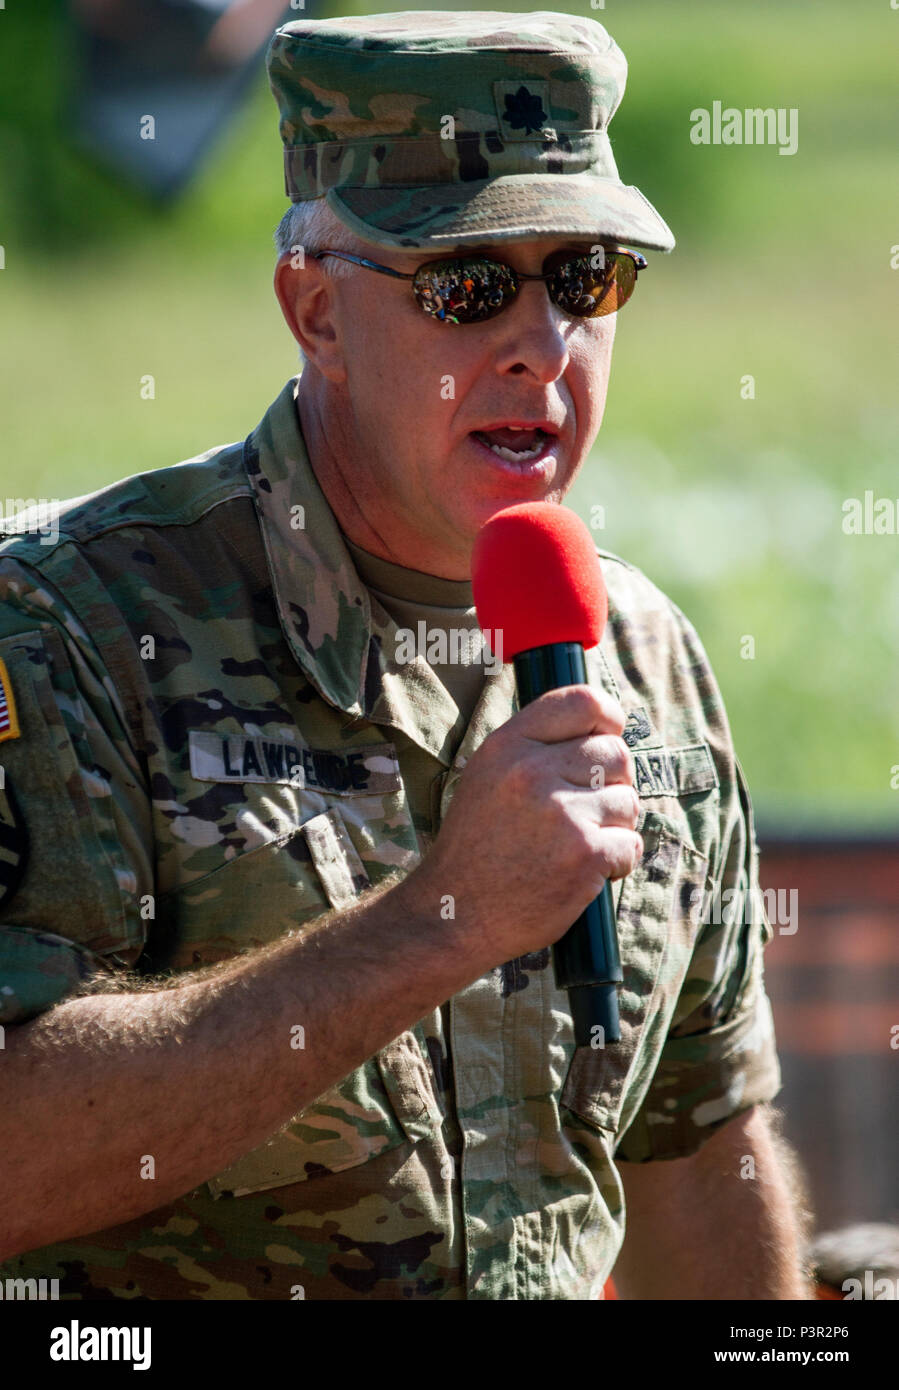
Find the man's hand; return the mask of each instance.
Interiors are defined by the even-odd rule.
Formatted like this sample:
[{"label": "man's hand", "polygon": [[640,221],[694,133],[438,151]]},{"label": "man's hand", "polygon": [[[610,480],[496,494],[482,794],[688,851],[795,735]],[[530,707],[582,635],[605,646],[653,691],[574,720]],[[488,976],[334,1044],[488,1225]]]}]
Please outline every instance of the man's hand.
[{"label": "man's hand", "polygon": [[620,1298],[639,1300],[807,1300],[815,1298],[801,1259],[811,1221],[796,1157],[770,1124],[766,1107],[754,1107],[723,1125],[693,1156],[638,1164],[621,1162],[618,1166],[624,1188],[626,1209],[626,1237],[612,1276]]},{"label": "man's hand", "polygon": [[619,879],[632,871],[642,855],[642,839],[634,830],[641,806],[633,785],[633,761],[621,736],[625,715],[613,697],[583,684],[548,692],[524,708],[486,738],[464,770],[443,823],[426,858],[413,874],[423,910],[428,903],[435,914],[442,895],[453,894],[460,947],[482,955],[484,969],[556,942],[602,889],[606,879]]}]

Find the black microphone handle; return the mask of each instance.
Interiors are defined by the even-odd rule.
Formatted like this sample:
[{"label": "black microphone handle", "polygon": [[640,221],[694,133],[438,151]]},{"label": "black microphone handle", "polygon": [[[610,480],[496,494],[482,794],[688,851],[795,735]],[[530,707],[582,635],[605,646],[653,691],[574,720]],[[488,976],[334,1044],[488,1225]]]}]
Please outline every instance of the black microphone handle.
[{"label": "black microphone handle", "polygon": [[[602,891],[553,947],[553,962],[557,987],[568,989],[577,1046],[602,1046],[620,1041],[620,1032],[617,984],[623,979],[611,887],[607,879]],[[577,684],[588,684],[583,646],[578,643],[554,643],[521,652],[513,658],[519,705],[523,707],[547,691]],[[603,1030],[598,1036],[594,1030],[598,1027]]]}]

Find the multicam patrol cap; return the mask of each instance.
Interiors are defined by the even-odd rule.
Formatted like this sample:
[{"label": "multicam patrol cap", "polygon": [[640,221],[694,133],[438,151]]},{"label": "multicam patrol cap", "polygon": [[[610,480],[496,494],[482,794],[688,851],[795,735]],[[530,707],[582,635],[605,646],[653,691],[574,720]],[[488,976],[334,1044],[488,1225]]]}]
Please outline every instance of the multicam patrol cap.
[{"label": "multicam patrol cap", "polygon": [[598,236],[629,245],[670,252],[676,243],[670,229],[637,188],[621,183],[608,136],[608,125],[623,96],[628,68],[623,54],[602,25],[590,18],[545,11],[524,14],[490,11],[408,11],[397,13],[290,22],[275,31],[267,55],[269,79],[280,110],[287,194],[293,202],[324,197],[337,218],[362,239],[382,246],[420,248],[533,238],[538,235]]}]

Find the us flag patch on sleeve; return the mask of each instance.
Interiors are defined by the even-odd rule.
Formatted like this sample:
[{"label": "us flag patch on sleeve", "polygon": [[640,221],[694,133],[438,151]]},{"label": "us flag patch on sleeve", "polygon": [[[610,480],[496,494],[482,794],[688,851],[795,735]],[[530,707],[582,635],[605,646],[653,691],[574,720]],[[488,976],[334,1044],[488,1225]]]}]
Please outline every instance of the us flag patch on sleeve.
[{"label": "us flag patch on sleeve", "polygon": [[9,739],[18,737],[20,733],[10,679],[4,662],[0,658],[0,742]]}]

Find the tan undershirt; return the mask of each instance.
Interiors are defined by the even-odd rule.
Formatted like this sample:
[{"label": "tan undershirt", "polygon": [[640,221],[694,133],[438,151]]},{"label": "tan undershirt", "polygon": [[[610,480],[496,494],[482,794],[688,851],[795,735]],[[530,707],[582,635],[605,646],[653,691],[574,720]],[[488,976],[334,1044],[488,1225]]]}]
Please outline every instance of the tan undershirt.
[{"label": "tan undershirt", "polygon": [[[418,632],[417,624],[424,620],[427,630],[454,629],[477,633],[479,627],[473,603],[471,582],[449,580],[405,568],[372,555],[344,537],[361,580],[379,600],[400,627]],[[430,660],[430,666],[460,710],[460,727],[455,731],[457,747],[467,726],[483,687],[485,668],[482,660],[470,663]]]},{"label": "tan undershirt", "polygon": [[[370,554],[344,537],[361,580],[401,627],[418,636],[418,623],[424,621],[426,632],[458,630],[475,634],[479,632],[470,582],[449,580],[402,567]],[[434,803],[438,801],[443,769],[439,768],[434,758],[399,730],[390,731],[400,759],[412,818],[424,848],[436,832]],[[486,670],[483,659],[470,663],[430,660],[429,665],[460,711],[451,734],[450,755],[458,749],[484,685]],[[424,645],[418,641],[417,648],[424,655]],[[447,651],[452,650],[447,636]]]}]

